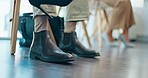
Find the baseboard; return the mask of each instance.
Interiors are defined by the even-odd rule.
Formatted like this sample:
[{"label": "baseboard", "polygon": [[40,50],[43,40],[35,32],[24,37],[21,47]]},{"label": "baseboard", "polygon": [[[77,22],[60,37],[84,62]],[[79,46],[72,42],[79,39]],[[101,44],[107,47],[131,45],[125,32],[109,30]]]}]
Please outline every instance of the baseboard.
[{"label": "baseboard", "polygon": [[[11,38],[7,37],[0,37],[0,40],[11,40]],[[17,38],[18,41],[20,38]]]},{"label": "baseboard", "polygon": [[[138,40],[134,39],[130,39],[130,42],[136,42]],[[118,41],[118,39],[116,38],[113,40]]]},{"label": "baseboard", "polygon": [[142,42],[148,42],[148,36],[144,35],[138,35],[136,39],[137,41]]}]

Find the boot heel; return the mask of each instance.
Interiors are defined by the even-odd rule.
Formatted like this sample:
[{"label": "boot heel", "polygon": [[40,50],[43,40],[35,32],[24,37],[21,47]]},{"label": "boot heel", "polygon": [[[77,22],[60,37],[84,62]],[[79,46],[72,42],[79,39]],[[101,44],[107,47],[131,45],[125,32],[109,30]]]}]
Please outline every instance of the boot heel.
[{"label": "boot heel", "polygon": [[35,59],[36,59],[36,56],[34,54],[30,53],[30,58]]}]

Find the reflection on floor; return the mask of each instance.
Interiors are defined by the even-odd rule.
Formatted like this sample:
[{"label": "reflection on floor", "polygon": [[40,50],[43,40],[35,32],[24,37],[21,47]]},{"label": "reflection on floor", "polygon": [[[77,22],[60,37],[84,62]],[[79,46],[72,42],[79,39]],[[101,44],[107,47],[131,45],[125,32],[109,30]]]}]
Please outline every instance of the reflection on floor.
[{"label": "reflection on floor", "polygon": [[110,48],[106,47],[102,48],[101,53],[101,57],[95,58],[97,59],[92,59],[77,57],[75,57],[75,61],[71,64],[67,65],[63,65],[50,63],[47,63],[36,60],[30,59],[28,56],[28,48],[19,48],[21,47],[17,46],[17,51],[15,55],[16,56],[10,55],[10,42],[6,40],[1,40],[0,43],[0,78],[148,78],[148,53],[148,44],[135,42],[133,48],[124,48],[114,47]]}]

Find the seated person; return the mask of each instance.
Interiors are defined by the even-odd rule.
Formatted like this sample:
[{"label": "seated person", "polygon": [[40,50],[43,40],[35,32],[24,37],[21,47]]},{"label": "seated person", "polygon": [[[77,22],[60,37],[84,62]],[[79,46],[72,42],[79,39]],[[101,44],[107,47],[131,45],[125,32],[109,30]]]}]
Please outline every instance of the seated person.
[{"label": "seated person", "polygon": [[[64,35],[62,39],[61,37],[61,42],[58,47],[54,44],[50,37],[49,31],[51,31],[47,28],[50,26],[50,22],[48,21],[48,17],[42,12],[38,9],[34,7],[33,11],[34,13],[35,24],[34,31],[34,36],[33,40],[32,45],[30,48],[30,57],[33,58],[37,58],[43,61],[47,62],[62,63],[69,62],[73,61],[72,57],[74,57],[70,54],[75,54],[81,57],[93,58],[97,56],[100,56],[99,52],[93,51],[95,50],[90,50],[84,47],[78,39],[75,31],[76,23],[79,21],[87,20],[88,19],[89,11],[88,1],[84,0],[74,0],[67,8],[67,21],[66,26],[64,31]],[[43,9],[48,12],[49,15],[55,16],[56,14],[56,7],[54,6],[49,5],[45,5],[44,7],[43,5]]]},{"label": "seated person", "polygon": [[123,31],[122,36],[121,34],[119,38],[123,38],[122,39],[123,41],[124,39],[123,39],[125,36],[125,40],[127,43],[130,41],[129,36],[129,28],[134,24],[135,24],[134,14],[133,13],[132,6],[130,0],[99,0],[105,3],[109,6],[112,7],[112,11],[109,21],[109,26],[106,30],[107,35],[110,42],[113,42],[114,40],[113,36],[112,35],[113,30],[116,29],[123,29]]}]

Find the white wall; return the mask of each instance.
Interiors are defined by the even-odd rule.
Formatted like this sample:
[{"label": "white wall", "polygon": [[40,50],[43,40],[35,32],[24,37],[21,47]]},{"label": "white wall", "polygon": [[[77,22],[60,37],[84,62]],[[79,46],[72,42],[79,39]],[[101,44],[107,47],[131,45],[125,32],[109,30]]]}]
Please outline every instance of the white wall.
[{"label": "white wall", "polygon": [[135,16],[136,23],[130,30],[130,38],[135,38],[140,35],[141,37],[141,35],[144,36],[148,36],[148,15],[147,17],[148,13],[148,7],[143,7],[145,8],[133,8],[134,12],[134,16]]}]

